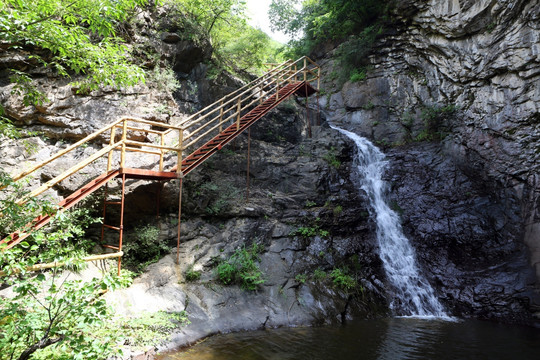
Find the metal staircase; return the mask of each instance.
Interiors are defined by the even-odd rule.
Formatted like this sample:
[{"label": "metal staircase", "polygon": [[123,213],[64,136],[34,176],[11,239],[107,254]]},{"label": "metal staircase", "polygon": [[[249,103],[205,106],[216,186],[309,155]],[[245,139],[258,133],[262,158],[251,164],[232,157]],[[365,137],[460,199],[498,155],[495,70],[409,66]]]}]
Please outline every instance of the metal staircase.
[{"label": "metal staircase", "polygon": [[[89,142],[108,138],[109,144],[93,154],[32,191],[16,202],[21,205],[45,192],[64,180],[77,173],[90,164],[98,162],[102,158],[107,158],[103,173],[65,198],[59,203],[57,212],[65,211],[76,205],[80,201],[108,183],[113,178],[122,178],[122,192],[120,201],[109,201],[105,195],[103,217],[108,205],[120,205],[120,226],[103,224],[102,239],[106,228],[120,232],[118,245],[104,245],[118,252],[106,256],[119,258],[119,270],[122,251],[125,185],[126,179],[160,180],[165,181],[179,179],[180,190],[178,226],[178,246],[180,239],[180,226],[182,178],[292,95],[296,95],[307,98],[318,91],[320,78],[320,67],[306,56],[294,61],[287,61],[276,66],[257,79],[174,125],[167,124],[130,117],[124,117],[97,131],[28,170],[13,177],[13,181],[23,180],[48,166],[54,166],[54,162],[75,149],[88,146]],[[23,228],[10,234],[0,241],[0,246],[5,250],[15,246],[36,231],[49,223],[54,215],[45,214],[37,217]],[[153,170],[129,167],[132,157],[139,153],[151,154],[158,157]],[[163,163],[168,152],[176,153],[176,165],[165,171]]]}]

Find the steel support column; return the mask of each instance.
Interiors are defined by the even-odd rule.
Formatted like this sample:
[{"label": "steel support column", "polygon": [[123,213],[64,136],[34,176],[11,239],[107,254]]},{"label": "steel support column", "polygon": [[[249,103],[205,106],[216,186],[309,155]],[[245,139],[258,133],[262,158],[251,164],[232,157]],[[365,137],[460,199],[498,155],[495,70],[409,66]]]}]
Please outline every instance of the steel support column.
[{"label": "steel support column", "polygon": [[179,173],[179,200],[178,221],[178,227],[177,232],[178,230],[177,241],[177,246],[176,263],[179,264],[179,249],[180,245],[181,227],[181,213],[182,197],[183,173]]},{"label": "steel support column", "polygon": [[[120,252],[122,251],[123,237],[124,212],[125,206],[125,188],[126,174],[122,172],[122,184],[121,205],[120,221],[119,232],[119,242],[118,251]],[[118,275],[120,275],[121,267],[121,263],[122,257],[118,257]]]},{"label": "steel support column", "polygon": [[246,202],[250,201],[249,200],[250,182],[250,138],[251,140],[250,132],[251,128],[248,128],[248,140],[247,159],[247,167],[246,192]]}]

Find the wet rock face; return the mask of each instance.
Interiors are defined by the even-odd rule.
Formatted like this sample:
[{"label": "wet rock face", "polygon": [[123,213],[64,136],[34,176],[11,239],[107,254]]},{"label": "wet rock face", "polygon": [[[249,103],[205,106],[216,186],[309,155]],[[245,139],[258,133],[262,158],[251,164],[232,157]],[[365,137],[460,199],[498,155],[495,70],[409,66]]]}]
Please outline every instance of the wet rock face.
[{"label": "wet rock face", "polygon": [[486,187],[481,179],[467,176],[447,157],[437,144],[410,146],[389,150],[388,157],[390,161],[386,176],[390,185],[389,198],[392,206],[401,216],[403,227],[417,251],[418,258],[426,275],[437,288],[441,299],[449,308],[452,314],[492,319],[506,319],[519,322],[530,322],[531,305],[538,299],[533,290],[535,279],[534,271],[529,267],[527,247],[522,241],[523,230],[519,200],[511,194],[496,194]]},{"label": "wet rock face", "polygon": [[[398,3],[395,15],[400,20],[379,39],[370,58],[371,68],[365,81],[349,83],[322,99],[331,119],[340,120],[351,130],[366,135],[390,152],[392,159],[388,177],[395,183],[390,194],[403,211],[404,225],[416,245],[427,272],[434,272],[433,279],[441,285],[448,303],[459,312],[485,316],[520,317],[514,313],[537,311],[538,303],[531,292],[540,282],[540,219],[539,208],[540,190],[538,177],[540,124],[540,2],[536,0],[502,1],[477,1],[407,0]],[[425,133],[431,114],[446,107],[452,111],[439,118],[443,140],[436,145],[415,142]],[[337,68],[333,60],[325,59],[328,73]],[[536,285],[531,283],[530,264],[536,273]],[[329,81],[325,85],[329,90],[333,84]]]}]

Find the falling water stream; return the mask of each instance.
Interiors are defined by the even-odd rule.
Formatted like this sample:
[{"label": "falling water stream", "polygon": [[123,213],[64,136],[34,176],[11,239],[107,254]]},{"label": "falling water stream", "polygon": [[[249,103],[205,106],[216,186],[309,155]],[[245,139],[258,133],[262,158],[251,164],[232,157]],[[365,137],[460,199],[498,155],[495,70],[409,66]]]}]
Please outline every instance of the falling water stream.
[{"label": "falling water stream", "polygon": [[377,239],[381,257],[387,277],[394,290],[394,295],[390,305],[395,314],[403,316],[432,317],[444,318],[448,317],[435,295],[432,287],[421,274],[415,260],[415,252],[409,241],[403,233],[398,214],[388,206],[385,197],[386,183],[381,179],[387,162],[383,153],[368,140],[356,134],[332,125],[330,126],[355,142],[357,149],[355,162],[358,172],[358,181],[362,190],[368,194],[371,204],[371,208],[377,224]]}]

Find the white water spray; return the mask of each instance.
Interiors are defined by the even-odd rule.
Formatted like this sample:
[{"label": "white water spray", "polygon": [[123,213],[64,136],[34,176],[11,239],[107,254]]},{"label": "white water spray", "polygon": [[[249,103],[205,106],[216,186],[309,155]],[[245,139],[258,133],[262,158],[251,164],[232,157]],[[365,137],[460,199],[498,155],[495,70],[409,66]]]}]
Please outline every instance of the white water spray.
[{"label": "white water spray", "polygon": [[377,238],[381,256],[386,274],[395,291],[395,299],[391,301],[390,307],[396,315],[424,317],[448,317],[435,295],[432,287],[420,273],[416,263],[414,250],[408,240],[403,233],[397,213],[390,208],[386,202],[384,196],[386,184],[382,179],[383,172],[386,165],[385,155],[368,140],[353,133],[331,125],[336,130],[342,133],[354,141],[357,147],[357,156],[356,163],[359,174],[361,188],[368,194],[373,212],[376,218],[377,230]]}]

